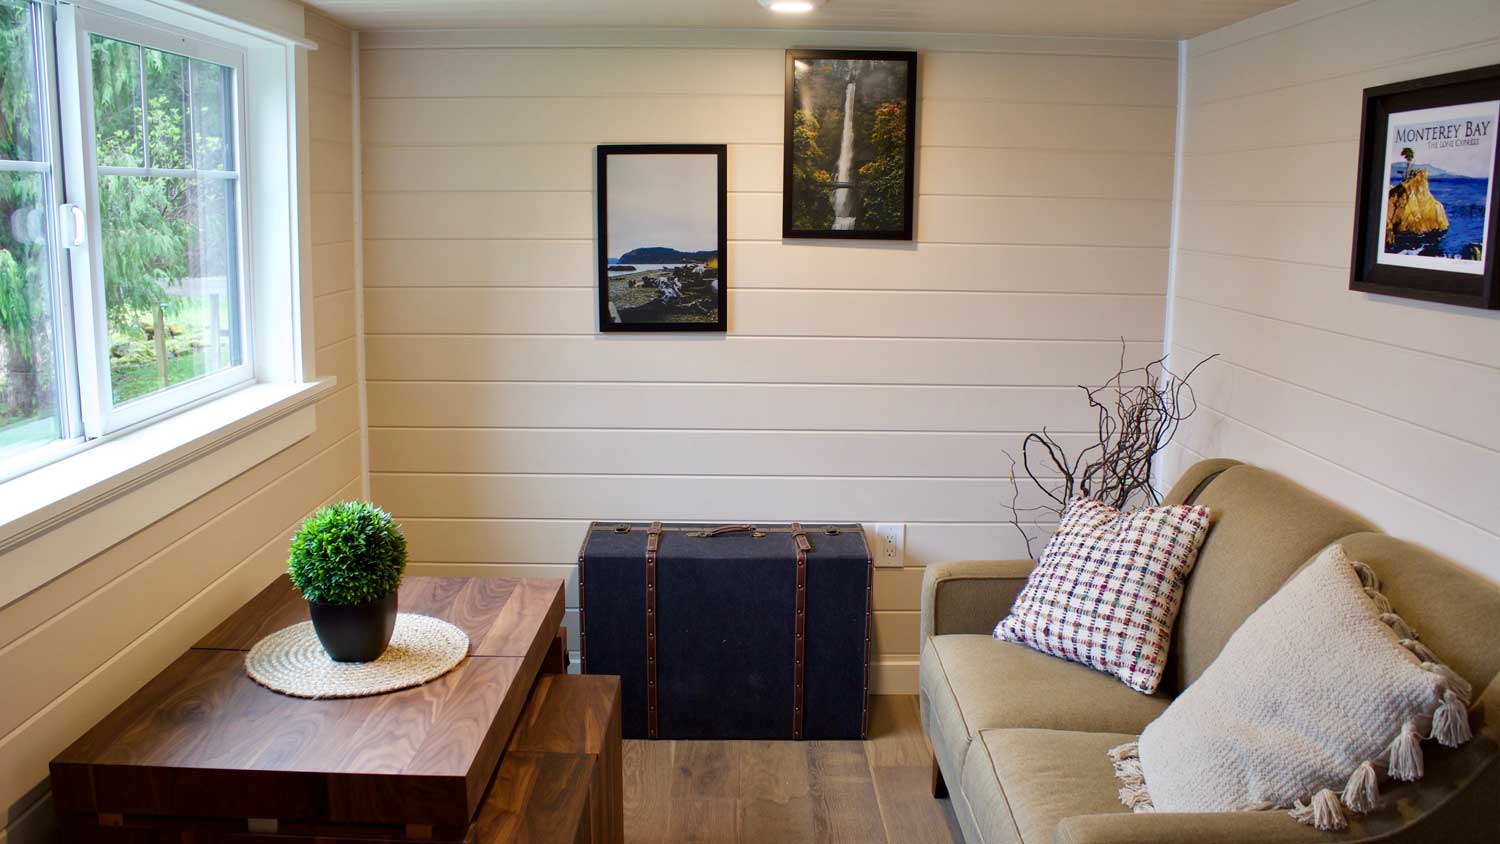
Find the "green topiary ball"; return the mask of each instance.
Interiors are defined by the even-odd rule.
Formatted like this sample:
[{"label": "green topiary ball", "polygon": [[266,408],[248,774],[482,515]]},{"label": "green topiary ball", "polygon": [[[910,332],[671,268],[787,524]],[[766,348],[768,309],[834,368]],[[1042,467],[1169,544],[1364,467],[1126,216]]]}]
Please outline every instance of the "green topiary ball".
[{"label": "green topiary ball", "polygon": [[288,572],[293,585],[306,600],[322,604],[357,605],[377,600],[396,590],[401,581],[407,562],[406,540],[389,513],[365,501],[346,501],[318,509],[302,525],[293,538],[290,548]]}]

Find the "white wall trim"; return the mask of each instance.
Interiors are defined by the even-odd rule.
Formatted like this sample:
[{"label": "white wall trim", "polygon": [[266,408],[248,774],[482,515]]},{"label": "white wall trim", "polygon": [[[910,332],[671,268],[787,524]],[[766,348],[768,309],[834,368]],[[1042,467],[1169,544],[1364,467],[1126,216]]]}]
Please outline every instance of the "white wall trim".
[{"label": "white wall trim", "polygon": [[1174,140],[1173,173],[1167,279],[1163,333],[1163,356],[1169,356],[1173,346],[1173,336],[1172,325],[1177,285],[1178,252],[1180,239],[1184,148],[1186,141],[1188,42],[1184,40],[1178,43],[1177,92],[1177,105]]},{"label": "white wall trim", "polygon": [[1017,36],[818,30],[767,30],[639,28],[477,29],[375,30],[362,33],[362,49],[372,49],[592,48],[784,49],[790,47],[875,47],[942,50],[949,52],[1040,54],[1059,56],[1148,58],[1175,61],[1178,47],[1175,41],[1073,37]]},{"label": "white wall trim", "polygon": [[[1174,307],[1176,300],[1178,255],[1180,230],[1184,147],[1186,140],[1188,41],[1178,41],[1177,100],[1173,158],[1173,178],[1166,292],[1163,316],[1163,344],[1162,355],[1167,358],[1168,368],[1172,365]],[[1155,455],[1152,472],[1158,496],[1164,495],[1168,489],[1166,455],[1165,450]]]},{"label": "white wall trim", "polygon": [[915,657],[889,657],[872,661],[870,666],[871,672],[869,694],[874,695],[917,695],[919,688],[919,660]]},{"label": "white wall trim", "polygon": [[358,415],[361,461],[361,495],[365,500],[370,500],[370,456],[366,364],[365,331],[363,206],[363,151],[361,137],[361,89],[360,66],[361,34],[355,30],[350,32],[352,143],[353,264],[354,286],[356,369],[358,380]]}]

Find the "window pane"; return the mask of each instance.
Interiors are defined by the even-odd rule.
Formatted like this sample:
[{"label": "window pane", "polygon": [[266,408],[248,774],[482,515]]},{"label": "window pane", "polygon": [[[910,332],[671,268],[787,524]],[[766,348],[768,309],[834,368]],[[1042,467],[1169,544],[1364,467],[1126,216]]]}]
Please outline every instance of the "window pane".
[{"label": "window pane", "polygon": [[148,111],[147,131],[151,168],[187,169],[191,167],[191,133],[188,126],[188,118],[190,113],[188,61],[185,57],[152,49],[144,49]]},{"label": "window pane", "polygon": [[141,87],[142,50],[139,46],[91,34],[91,49],[97,158],[99,164],[119,166],[145,167],[142,138]]},{"label": "window pane", "polygon": [[30,4],[13,0],[0,0],[0,159],[44,161],[41,143],[43,133],[38,130],[40,120],[36,93],[37,87],[33,47],[32,18]]},{"label": "window pane", "polygon": [[[242,363],[237,245],[237,184],[233,179],[144,175],[133,169],[144,163],[152,170],[226,169],[233,132],[229,68],[94,35],[95,99],[99,132],[99,193],[112,403],[116,406]],[[141,133],[129,120],[141,121],[141,100],[145,102],[145,153],[136,149]]]},{"label": "window pane", "polygon": [[45,214],[46,182],[43,174],[0,171],[0,310],[0,398],[0,459],[59,438],[57,390],[51,322],[52,308]]},{"label": "window pane", "polygon": [[110,327],[110,369],[113,402],[117,405],[241,363],[235,240],[235,184],[230,180],[116,175],[100,177],[106,304]]},{"label": "window pane", "polygon": [[215,170],[234,170],[234,154],[230,127],[229,112],[232,102],[232,68],[192,59],[190,67],[192,76],[192,101],[193,149],[197,168]]}]

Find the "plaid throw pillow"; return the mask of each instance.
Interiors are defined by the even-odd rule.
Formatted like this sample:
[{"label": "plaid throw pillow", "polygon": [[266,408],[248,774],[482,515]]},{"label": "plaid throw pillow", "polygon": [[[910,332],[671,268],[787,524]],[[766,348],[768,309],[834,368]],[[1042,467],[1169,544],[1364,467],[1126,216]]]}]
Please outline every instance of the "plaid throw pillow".
[{"label": "plaid throw pillow", "polygon": [[994,636],[1112,674],[1137,691],[1151,695],[1158,688],[1165,666],[1172,628],[1179,610],[1183,588],[1209,526],[1209,509],[1199,506],[1170,506],[1146,508],[1124,513],[1092,499],[1078,498],[1068,505],[1051,540],[1009,613],[995,628]]}]

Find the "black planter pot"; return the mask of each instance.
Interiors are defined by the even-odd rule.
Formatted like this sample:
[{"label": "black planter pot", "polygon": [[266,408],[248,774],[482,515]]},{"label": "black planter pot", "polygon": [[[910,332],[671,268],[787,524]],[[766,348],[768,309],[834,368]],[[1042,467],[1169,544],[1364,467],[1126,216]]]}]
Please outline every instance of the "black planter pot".
[{"label": "black planter pot", "polygon": [[341,662],[368,662],[380,658],[392,638],[397,616],[398,595],[393,591],[385,597],[365,604],[355,605],[339,605],[308,602],[314,630],[324,648],[333,660]]}]

